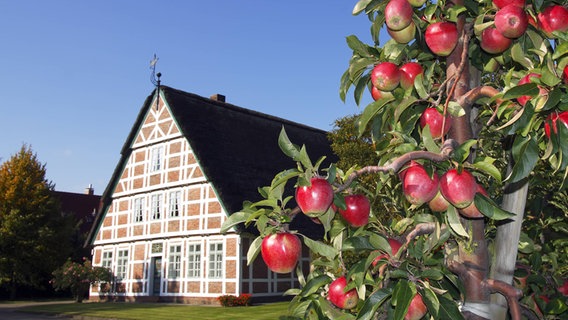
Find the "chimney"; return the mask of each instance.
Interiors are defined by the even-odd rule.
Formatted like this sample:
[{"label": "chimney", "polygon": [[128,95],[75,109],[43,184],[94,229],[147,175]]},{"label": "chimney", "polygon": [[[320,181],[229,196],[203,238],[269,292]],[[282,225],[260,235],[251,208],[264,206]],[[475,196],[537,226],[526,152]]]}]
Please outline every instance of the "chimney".
[{"label": "chimney", "polygon": [[93,195],[94,193],[94,187],[93,189],[92,184],[88,184],[90,185],[86,188],[85,187],[85,192],[83,192],[87,195]]},{"label": "chimney", "polygon": [[225,102],[226,101],[226,97],[223,95],[219,94],[215,94],[209,97],[211,98],[209,99],[221,102]]}]

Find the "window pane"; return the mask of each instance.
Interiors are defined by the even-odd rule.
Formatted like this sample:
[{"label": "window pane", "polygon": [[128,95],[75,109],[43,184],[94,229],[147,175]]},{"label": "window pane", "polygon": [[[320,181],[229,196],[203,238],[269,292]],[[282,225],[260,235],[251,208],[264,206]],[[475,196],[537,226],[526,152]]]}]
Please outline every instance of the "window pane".
[{"label": "window pane", "polygon": [[210,245],[209,262],[208,267],[209,265],[209,270],[208,275],[212,278],[222,278],[223,247],[223,243],[212,243]]},{"label": "window pane", "polygon": [[170,193],[169,202],[169,216],[172,217],[178,217],[179,215],[180,208],[179,207],[181,195],[181,191],[175,191]]},{"label": "window pane", "polygon": [[180,277],[181,265],[181,245],[176,245],[178,246],[172,246],[170,247],[169,258],[168,277],[171,278],[178,278]]},{"label": "window pane", "polygon": [[190,244],[188,247],[188,277],[191,278],[196,278],[201,276],[201,245],[199,244]]}]

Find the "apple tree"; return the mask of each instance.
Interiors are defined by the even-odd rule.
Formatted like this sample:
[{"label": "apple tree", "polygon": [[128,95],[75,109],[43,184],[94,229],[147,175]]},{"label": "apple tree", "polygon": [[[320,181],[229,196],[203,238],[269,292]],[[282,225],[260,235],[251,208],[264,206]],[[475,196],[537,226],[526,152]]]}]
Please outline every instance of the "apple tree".
[{"label": "apple tree", "polygon": [[[294,296],[290,305],[291,316],[304,319],[486,319],[559,318],[568,315],[568,308],[562,279],[566,274],[553,270],[550,278],[542,277],[540,285],[559,289],[553,295],[526,300],[527,291],[512,281],[518,257],[534,263],[526,246],[530,235],[521,232],[530,189],[543,180],[534,179],[538,167],[559,178],[546,187],[565,193],[568,175],[568,8],[562,2],[527,0],[442,0],[360,0],[354,5],[353,15],[366,15],[370,23],[370,45],[352,35],[347,38],[347,44],[353,51],[348,68],[341,78],[340,95],[344,101],[351,89],[357,105],[369,94],[372,98],[357,120],[358,135],[369,131],[378,159],[376,164],[341,169],[334,165],[321,169],[322,159],[312,162],[305,147],[289,140],[282,130],[278,142],[283,152],[297,162],[297,167],[278,173],[269,185],[259,189],[264,199],[258,202],[246,202],[242,210],[231,215],[223,227],[224,231],[238,223],[255,224],[260,234],[248,252],[249,261],[255,259],[271,234],[284,234],[295,241],[281,241],[274,253],[295,249],[300,238],[311,249],[313,257],[311,270],[296,269],[301,286],[286,293]],[[289,223],[297,214],[304,214],[321,224],[325,232],[322,239],[312,239],[289,229]],[[405,217],[384,224],[368,203],[380,197],[396,204]],[[564,214],[555,220],[539,219],[543,226],[551,226],[565,238]],[[377,189],[372,192],[359,181],[368,174],[376,177]],[[286,193],[288,182],[294,183],[296,194]],[[565,200],[556,198],[556,208],[566,208]],[[389,35],[388,41],[381,43],[384,32]]]}]

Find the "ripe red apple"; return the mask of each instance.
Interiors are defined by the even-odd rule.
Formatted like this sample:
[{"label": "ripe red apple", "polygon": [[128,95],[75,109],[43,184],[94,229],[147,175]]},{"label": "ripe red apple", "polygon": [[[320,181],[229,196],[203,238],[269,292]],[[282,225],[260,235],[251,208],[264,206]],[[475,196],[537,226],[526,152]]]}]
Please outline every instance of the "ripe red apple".
[{"label": "ripe red apple", "polygon": [[447,56],[453,51],[457,44],[458,40],[458,33],[457,28],[455,23],[449,22],[437,22],[431,24],[427,26],[425,33],[425,40],[427,45],[431,51],[435,54],[439,56]]},{"label": "ripe red apple", "polygon": [[551,5],[546,8],[541,12],[537,16],[539,29],[541,29],[547,36],[551,38],[553,37],[552,32],[556,31],[563,32],[568,31],[568,9],[560,5]]},{"label": "ripe red apple", "polygon": [[400,30],[396,31],[389,28],[387,28],[387,31],[391,37],[393,39],[398,43],[402,44],[406,44],[413,40],[415,37],[416,31],[416,27],[413,21],[406,27]]},{"label": "ripe red apple", "polygon": [[387,238],[387,240],[391,248],[391,254],[385,253],[380,255],[373,260],[372,264],[373,268],[381,259],[390,259],[388,258],[394,256],[399,252],[401,245],[402,247],[402,243],[395,239],[391,238]]},{"label": "ripe red apple", "polygon": [[408,310],[404,318],[404,320],[418,320],[422,318],[426,313],[427,312],[427,308],[422,299],[420,295],[417,292],[413,298],[408,308]]},{"label": "ripe red apple", "polygon": [[516,6],[517,5],[510,4],[497,11],[494,20],[495,24],[495,28],[504,36],[508,38],[514,39],[522,36],[525,32],[528,26],[528,16],[524,10],[524,8]]},{"label": "ripe red apple", "polygon": [[437,139],[448,133],[451,127],[452,122],[450,116],[446,116],[445,121],[443,116],[435,107],[429,107],[425,109],[420,118],[420,125],[422,129],[427,125],[429,125],[430,132],[433,138]]},{"label": "ripe red apple", "polygon": [[403,29],[410,25],[412,21],[413,9],[409,2],[406,0],[390,0],[387,4],[385,8],[384,15],[386,24],[388,28],[394,31],[398,31]]},{"label": "ripe red apple", "polygon": [[378,89],[382,91],[392,91],[399,85],[401,76],[398,66],[396,64],[389,62],[381,62],[374,67],[371,73],[371,83]]},{"label": "ripe red apple", "polygon": [[448,209],[449,203],[442,195],[440,191],[439,190],[432,200],[428,202],[428,205],[431,210],[435,212],[444,212]]},{"label": "ripe red apple", "polygon": [[401,73],[401,77],[400,84],[403,89],[407,90],[413,87],[416,76],[423,73],[423,68],[419,63],[415,62],[409,62],[404,64],[399,68]]},{"label": "ripe red apple", "polygon": [[321,215],[328,210],[333,201],[334,193],[333,189],[327,180],[322,178],[314,177],[311,180],[311,185],[307,186],[300,186],[296,188],[295,198],[298,205],[303,213],[311,217],[316,217]]},{"label": "ripe red apple", "polygon": [[353,195],[349,195],[345,196],[346,210],[339,209],[339,212],[344,219],[353,227],[360,227],[367,224],[369,220],[370,208],[370,203],[367,197],[361,194],[357,194]]},{"label": "ripe red apple", "polygon": [[557,122],[558,118],[568,129],[568,111],[564,111],[560,113],[555,112],[551,113],[546,119],[545,123],[544,124],[544,129],[546,137],[550,139],[551,133],[550,123],[551,125],[552,123],[552,128],[555,135],[558,131],[557,126]]},{"label": "ripe red apple", "polygon": [[[483,218],[484,216],[479,210],[476,206],[474,200],[471,204],[464,208],[460,209],[459,208],[460,215],[461,214],[466,217],[471,218]],[[477,184],[477,188],[476,193],[480,193],[487,197],[489,197],[489,196],[486,190],[479,184]]]},{"label": "ripe red apple", "polygon": [[563,82],[568,85],[568,65],[566,65],[563,70],[562,77]]},{"label": "ripe red apple", "polygon": [[565,280],[562,286],[559,287],[558,290],[563,296],[568,296],[568,280]]},{"label": "ripe red apple", "polygon": [[500,9],[505,7],[506,6],[511,4],[520,7],[524,7],[525,5],[525,0],[493,0],[493,4],[498,8]]},{"label": "ripe red apple", "polygon": [[440,191],[446,200],[451,204],[457,208],[465,208],[471,204],[477,191],[477,183],[473,175],[464,169],[459,173],[457,169],[451,169],[442,175],[439,183]]},{"label": "ripe red apple", "polygon": [[[529,73],[529,74],[525,76],[519,80],[518,85],[526,84],[532,82],[530,78],[541,78],[541,75],[536,73]],[[517,102],[522,106],[526,106],[525,105],[531,98],[531,96],[526,95],[517,98]],[[542,97],[543,96],[547,94],[547,90],[539,86],[539,93]],[[539,109],[538,106],[542,107],[541,103],[542,104],[544,104],[544,101],[538,101],[537,104],[537,109]]]},{"label": "ripe red apple", "polygon": [[438,176],[435,171],[431,176],[419,162],[411,161],[409,167],[405,169],[401,175],[402,179],[402,186],[403,192],[407,200],[412,204],[418,206],[433,199],[438,190]]},{"label": "ripe red apple", "polygon": [[264,238],[261,245],[261,255],[268,268],[274,272],[279,273],[288,273],[293,271],[301,256],[302,244],[298,237],[293,234],[284,232],[280,233],[272,234]]},{"label": "ripe red apple", "polygon": [[357,304],[358,300],[358,296],[357,292],[355,288],[348,290],[350,291],[345,292],[345,288],[347,285],[347,281],[345,277],[341,276],[333,281],[329,286],[328,295],[328,300],[337,307],[344,309],[350,309],[354,308]]},{"label": "ripe red apple", "polygon": [[481,48],[488,53],[493,54],[498,54],[503,52],[509,48],[512,43],[512,40],[506,37],[499,32],[496,28],[492,27],[488,27],[482,31],[481,35],[480,44]]}]

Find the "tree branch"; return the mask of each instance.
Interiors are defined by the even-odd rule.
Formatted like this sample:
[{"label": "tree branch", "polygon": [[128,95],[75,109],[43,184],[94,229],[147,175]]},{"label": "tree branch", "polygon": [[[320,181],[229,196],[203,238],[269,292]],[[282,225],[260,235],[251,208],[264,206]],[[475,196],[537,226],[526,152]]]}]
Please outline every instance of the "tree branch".
[{"label": "tree branch", "polygon": [[509,308],[510,315],[512,320],[520,320],[522,314],[520,305],[518,300],[522,295],[522,291],[505,282],[499,280],[489,279],[485,279],[482,283],[483,286],[492,293],[500,293],[506,298]]}]

